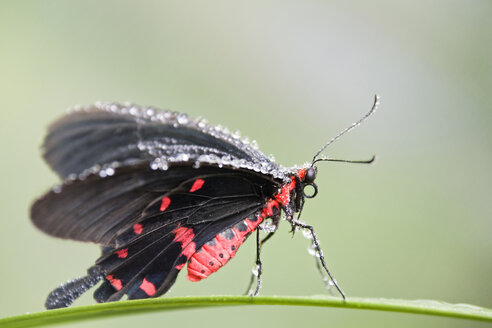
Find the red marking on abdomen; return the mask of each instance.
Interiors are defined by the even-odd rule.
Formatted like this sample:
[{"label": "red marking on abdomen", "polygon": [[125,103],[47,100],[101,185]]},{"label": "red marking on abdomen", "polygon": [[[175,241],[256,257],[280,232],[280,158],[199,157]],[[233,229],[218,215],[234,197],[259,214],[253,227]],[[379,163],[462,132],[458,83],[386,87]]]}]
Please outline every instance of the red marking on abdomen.
[{"label": "red marking on abdomen", "polygon": [[192,192],[194,192],[202,188],[203,185],[205,181],[202,179],[196,179],[193,184],[189,191]]},{"label": "red marking on abdomen", "polygon": [[107,275],[106,278],[114,288],[118,291],[122,289],[122,284],[121,280],[115,278],[111,275]]},{"label": "red marking on abdomen", "polygon": [[154,284],[148,281],[144,278],[140,286],[140,290],[141,289],[149,296],[151,296],[155,294],[156,293],[156,289]]},{"label": "red marking on abdomen", "polygon": [[126,249],[122,249],[115,252],[117,254],[118,258],[126,258],[128,255],[128,248],[124,248]]},{"label": "red marking on abdomen", "polygon": [[239,223],[215,236],[212,240],[204,245],[195,253],[193,255],[188,262],[188,280],[195,282],[206,278],[226,264],[230,259],[234,257],[240,245],[242,245],[249,234],[256,229],[263,220],[261,213],[254,222],[247,218]]},{"label": "red marking on abdomen", "polygon": [[136,223],[133,227],[134,232],[137,234],[141,234],[143,230],[142,225],[137,223],[137,225]]},{"label": "red marking on abdomen", "polygon": [[170,204],[171,203],[171,199],[168,197],[163,197],[162,200],[160,208],[160,211],[165,211]]}]

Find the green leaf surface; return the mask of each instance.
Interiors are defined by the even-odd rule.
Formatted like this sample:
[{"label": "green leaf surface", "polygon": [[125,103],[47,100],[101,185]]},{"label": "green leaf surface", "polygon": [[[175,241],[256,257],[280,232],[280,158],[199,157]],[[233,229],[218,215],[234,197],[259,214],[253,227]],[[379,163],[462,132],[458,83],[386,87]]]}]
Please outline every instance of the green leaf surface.
[{"label": "green leaf surface", "polygon": [[182,297],[124,301],[66,308],[27,314],[0,319],[0,327],[34,327],[102,318],[148,312],[152,312],[198,308],[227,306],[262,305],[299,306],[324,307],[331,307],[366,310],[374,310],[440,316],[492,322],[492,309],[488,309],[466,304],[453,304],[430,300],[413,300],[362,298],[350,297],[345,302],[339,298],[322,296],[305,297],[267,296],[256,297],[239,296],[202,296],[198,297]]}]

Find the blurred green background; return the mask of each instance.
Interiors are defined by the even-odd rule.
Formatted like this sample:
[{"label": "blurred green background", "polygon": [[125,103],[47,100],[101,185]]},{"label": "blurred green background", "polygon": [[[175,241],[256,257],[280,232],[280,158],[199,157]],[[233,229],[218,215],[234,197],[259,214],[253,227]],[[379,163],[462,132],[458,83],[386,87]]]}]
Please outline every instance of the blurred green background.
[{"label": "blurred green background", "polygon": [[[256,139],[265,153],[272,153],[284,166],[307,162],[323,143],[369,110],[375,92],[381,95],[380,109],[368,122],[333,145],[325,153],[336,158],[365,159],[375,154],[379,157],[374,165],[322,163],[319,168],[319,196],[307,202],[303,218],[315,226],[333,274],[349,296],[442,300],[492,307],[492,19],[491,1],[344,1],[212,1],[0,1],[0,130],[1,158],[0,317],[42,310],[46,295],[60,283],[83,274],[100,253],[97,246],[51,238],[36,230],[29,221],[30,202],[58,181],[41,158],[39,148],[47,125],[72,105],[106,101],[127,101],[180,111],[223,125]],[[198,326],[233,327],[363,326],[434,327],[484,326],[459,320],[353,310],[268,307],[245,307],[196,310],[136,316],[80,323],[74,327]],[[326,293],[312,259],[307,253],[308,242],[299,235],[292,239],[285,223],[263,253],[264,279],[263,295],[313,295]],[[167,296],[223,294],[241,294],[246,287],[254,258],[254,243],[251,239],[227,266],[203,282],[191,283],[182,274]],[[75,304],[91,304],[93,299],[89,293]]]}]

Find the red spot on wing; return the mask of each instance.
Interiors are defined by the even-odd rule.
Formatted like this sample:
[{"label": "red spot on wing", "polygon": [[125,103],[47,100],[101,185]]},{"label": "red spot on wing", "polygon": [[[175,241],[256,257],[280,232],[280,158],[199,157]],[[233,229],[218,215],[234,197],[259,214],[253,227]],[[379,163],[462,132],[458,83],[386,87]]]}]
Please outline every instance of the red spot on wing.
[{"label": "red spot on wing", "polygon": [[142,225],[137,223],[137,225],[136,223],[133,227],[134,232],[137,234],[141,234],[143,230]]},{"label": "red spot on wing", "polygon": [[193,242],[191,242],[183,249],[182,254],[184,255],[189,259],[196,251],[196,244]]},{"label": "red spot on wing", "polygon": [[121,290],[123,286],[121,280],[119,279],[114,278],[112,275],[110,275],[106,276],[106,278],[115,289],[119,291],[120,290]]},{"label": "red spot on wing", "polygon": [[191,188],[190,187],[190,192],[194,192],[200,189],[201,189],[204,184],[205,181],[202,179],[196,179],[193,184]]},{"label": "red spot on wing", "polygon": [[177,227],[173,232],[175,235],[174,240],[183,244],[183,247],[187,244],[192,241],[194,237],[194,233],[192,229],[191,228],[181,227]]},{"label": "red spot on wing", "polygon": [[170,198],[166,196],[167,197],[163,197],[162,200],[160,208],[160,211],[165,211],[170,204],[171,203],[171,199]]},{"label": "red spot on wing", "polygon": [[117,254],[118,258],[126,258],[128,255],[128,248],[124,248],[126,249],[122,249],[115,252]]},{"label": "red spot on wing", "polygon": [[182,227],[178,227],[173,231],[175,234],[174,241],[182,243],[181,244],[181,246],[183,250],[182,253],[184,255],[189,259],[195,252],[196,250],[196,245],[193,241],[193,238],[196,236],[191,228]]},{"label": "red spot on wing", "polygon": [[148,281],[144,278],[140,286],[140,290],[141,289],[149,296],[151,296],[155,294],[156,293],[156,289],[154,284]]}]

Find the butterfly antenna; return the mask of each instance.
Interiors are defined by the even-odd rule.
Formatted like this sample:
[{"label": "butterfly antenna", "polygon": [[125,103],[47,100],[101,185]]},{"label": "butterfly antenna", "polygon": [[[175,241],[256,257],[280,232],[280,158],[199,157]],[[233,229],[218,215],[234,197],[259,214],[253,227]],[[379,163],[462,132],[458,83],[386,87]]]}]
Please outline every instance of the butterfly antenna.
[{"label": "butterfly antenna", "polygon": [[313,158],[312,163],[316,163],[315,162],[320,154],[321,153],[331,144],[338,139],[343,135],[347,133],[359,125],[369,117],[375,112],[378,106],[379,102],[379,96],[375,94],[375,97],[373,105],[370,111],[366,114],[360,119],[356,122],[352,124],[348,127],[339,133],[329,141],[315,154]]},{"label": "butterfly antenna", "polygon": [[323,161],[336,162],[348,163],[361,164],[370,164],[374,162],[376,158],[376,157],[374,154],[370,159],[366,160],[349,160],[339,159],[335,159],[324,157],[319,158],[313,161],[312,164]]}]

